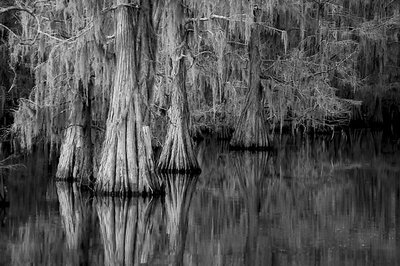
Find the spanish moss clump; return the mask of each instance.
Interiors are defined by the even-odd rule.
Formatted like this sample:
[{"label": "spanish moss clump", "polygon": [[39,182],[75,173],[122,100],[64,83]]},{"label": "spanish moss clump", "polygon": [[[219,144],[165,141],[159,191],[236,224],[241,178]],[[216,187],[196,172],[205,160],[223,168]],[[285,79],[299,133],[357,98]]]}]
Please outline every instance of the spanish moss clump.
[{"label": "spanish moss clump", "polygon": [[[98,14],[100,6],[90,2],[82,3],[78,0],[69,2],[57,1],[51,3],[39,2],[32,3],[33,13],[30,6],[16,6],[11,8],[19,12],[21,23],[21,35],[9,39],[11,50],[11,64],[14,68],[22,64],[30,69],[35,78],[35,86],[30,93],[28,99],[21,99],[18,109],[14,112],[13,136],[19,139],[22,147],[26,151],[30,151],[34,144],[41,142],[50,145],[51,149],[60,152],[60,161],[56,178],[66,180],[71,179],[86,183],[94,173],[93,165],[92,150],[99,144],[91,140],[93,124],[101,124],[107,114],[106,102],[109,96],[108,92],[112,79],[114,62],[104,50],[112,48],[106,43],[99,45],[103,35],[109,32],[109,27],[103,27],[100,34],[97,27],[102,25],[100,21],[93,22],[94,15]],[[38,17],[47,17],[42,22]]]}]

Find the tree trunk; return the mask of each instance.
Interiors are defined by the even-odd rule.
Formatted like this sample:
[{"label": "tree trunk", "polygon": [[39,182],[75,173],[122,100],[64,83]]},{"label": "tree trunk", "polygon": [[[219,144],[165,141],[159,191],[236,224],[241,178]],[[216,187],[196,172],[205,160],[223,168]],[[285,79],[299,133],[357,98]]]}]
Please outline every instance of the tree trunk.
[{"label": "tree trunk", "polygon": [[246,102],[239,119],[234,132],[233,137],[230,143],[232,147],[243,149],[263,149],[269,147],[268,132],[268,128],[267,126],[262,103],[262,88],[260,76],[261,66],[261,58],[259,48],[261,44],[260,41],[260,27],[262,27],[255,23],[252,26],[249,44],[250,69],[249,82],[249,90],[246,97]]},{"label": "tree trunk", "polygon": [[[114,195],[123,195],[154,192],[160,189],[161,185],[154,172],[152,153],[150,136],[147,127],[143,127],[141,96],[139,90],[138,78],[136,61],[137,57],[136,53],[137,45],[135,33],[135,19],[140,11],[126,5],[130,1],[122,0],[118,0],[117,5],[116,46],[117,66],[114,83],[111,104],[106,126],[106,135],[104,143],[101,161],[96,183],[96,190],[103,193]],[[141,28],[140,21],[143,20],[138,20],[137,28]]]},{"label": "tree trunk", "polygon": [[89,185],[93,175],[93,170],[91,133],[90,100],[86,102],[83,98],[83,88],[80,84],[77,95],[73,97],[72,101],[74,102],[69,118],[69,124],[65,130],[64,136],[61,149],[56,176],[57,180],[71,180],[78,181],[82,184]]},{"label": "tree trunk", "polygon": [[167,8],[168,12],[167,22],[170,26],[168,36],[172,36],[173,40],[170,40],[170,45],[174,47],[170,52],[169,56],[171,61],[172,71],[171,69],[172,87],[172,97],[171,106],[168,112],[170,122],[164,145],[160,157],[158,166],[161,171],[168,172],[198,172],[200,169],[194,153],[192,141],[189,131],[189,120],[190,116],[189,112],[186,88],[186,68],[184,60],[187,50],[186,34],[184,24],[184,15],[183,4],[179,1],[172,1]]},{"label": "tree trunk", "polygon": [[141,10],[139,16],[137,29],[138,27],[137,50],[138,50],[137,57],[138,78],[141,98],[143,108],[142,112],[143,122],[145,125],[150,126],[150,106],[153,100],[153,95],[156,71],[157,55],[157,36],[160,20],[160,15],[162,11],[164,1],[160,0],[155,0],[151,1],[145,0],[140,0],[140,6]]}]

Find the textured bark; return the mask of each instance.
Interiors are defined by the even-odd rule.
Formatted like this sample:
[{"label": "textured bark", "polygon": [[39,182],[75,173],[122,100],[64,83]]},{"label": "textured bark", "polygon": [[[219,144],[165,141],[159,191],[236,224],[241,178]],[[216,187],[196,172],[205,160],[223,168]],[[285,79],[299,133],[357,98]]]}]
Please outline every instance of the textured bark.
[{"label": "textured bark", "polygon": [[[128,1],[119,0],[117,4],[119,5],[116,16],[117,21],[116,32],[116,44],[117,66],[110,109],[106,126],[106,133],[100,166],[96,182],[96,190],[107,194],[116,195],[125,195],[135,193],[157,192],[161,187],[160,183],[155,175],[152,163],[152,151],[145,144],[150,142],[144,138],[149,138],[149,131],[144,134],[142,111],[142,102],[139,91],[137,61],[138,56],[136,54],[137,42],[135,29],[141,28],[140,20],[135,20],[138,16],[139,11],[125,5]],[[134,25],[134,21],[139,21],[139,24]]]},{"label": "textured bark", "polygon": [[171,72],[172,82],[172,93],[171,106],[168,112],[170,122],[166,138],[160,157],[158,166],[160,171],[171,172],[198,172],[200,169],[194,153],[192,139],[189,133],[189,120],[190,116],[189,112],[186,88],[186,68],[184,60],[186,52],[186,35],[183,18],[184,16],[183,4],[179,1],[172,1],[167,8],[168,11],[173,13],[168,15],[167,22],[173,25],[171,28],[173,32],[169,33],[174,39],[172,43],[175,47],[169,56],[171,61],[172,68]]},{"label": "textured bark", "polygon": [[246,101],[235,129],[231,143],[232,147],[244,149],[261,149],[266,148],[269,146],[267,121],[266,121],[262,104],[262,88],[260,76],[261,68],[261,57],[259,48],[261,44],[260,41],[260,25],[252,24],[251,35],[249,45],[250,68],[249,83],[249,90],[246,97]]},{"label": "textured bark", "polygon": [[188,226],[188,213],[190,206],[192,197],[195,190],[197,180],[197,176],[185,175],[180,174],[176,175],[167,174],[163,176],[163,180],[165,180],[166,186],[166,195],[165,202],[168,221],[167,228],[169,236],[170,256],[170,261],[171,265],[187,265],[183,262]]},{"label": "textured bark", "polygon": [[70,113],[69,120],[69,124],[65,130],[62,143],[56,176],[57,179],[62,180],[74,180],[86,185],[90,182],[93,175],[93,163],[91,135],[91,128],[90,107],[89,105],[90,101],[86,101],[82,98],[83,92],[83,88],[80,86],[78,93],[72,100],[74,104]]},{"label": "textured bark", "polygon": [[157,57],[157,35],[155,34],[158,30],[164,1],[160,0],[155,0],[151,1],[145,0],[141,0],[140,5],[141,9],[138,20],[138,32],[137,45],[138,49],[137,57],[138,79],[140,90],[141,99],[143,103],[142,114],[144,124],[150,127],[150,116],[151,112],[149,107],[153,100],[153,95],[155,78]]}]

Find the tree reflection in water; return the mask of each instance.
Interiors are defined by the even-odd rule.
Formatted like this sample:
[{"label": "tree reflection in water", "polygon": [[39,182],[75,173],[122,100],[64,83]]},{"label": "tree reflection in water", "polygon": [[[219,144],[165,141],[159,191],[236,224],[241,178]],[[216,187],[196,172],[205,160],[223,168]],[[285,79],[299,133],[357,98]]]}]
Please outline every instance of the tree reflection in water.
[{"label": "tree reflection in water", "polygon": [[[305,138],[281,138],[285,145],[272,152],[232,152],[226,144],[207,140],[199,148],[198,160],[204,172],[198,177],[179,175],[163,175],[167,193],[164,198],[154,199],[133,198],[129,199],[97,198],[90,200],[78,193],[74,187],[57,185],[57,194],[54,187],[28,175],[9,179],[10,208],[5,229],[9,234],[0,234],[4,239],[5,252],[0,249],[0,263],[22,265],[75,265],[79,264],[112,265],[292,265],[399,265],[400,227],[400,145],[394,144],[385,135],[365,131],[344,136]],[[28,190],[26,184],[36,188]],[[36,169],[30,166],[27,171]]]},{"label": "tree reflection in water", "polygon": [[165,203],[167,218],[167,227],[169,238],[169,254],[170,258],[169,261],[170,265],[189,265],[184,260],[185,247],[188,227],[188,213],[198,177],[184,174],[166,174],[162,176],[166,186],[166,192]]},{"label": "tree reflection in water", "polygon": [[160,226],[162,229],[162,218],[159,201],[157,199],[131,198],[119,198],[105,197],[105,198],[96,198],[95,203],[99,219],[101,233],[103,241],[105,257],[104,265],[137,265],[149,263],[157,256],[155,251],[157,246],[163,243],[163,235],[160,235]]},{"label": "tree reflection in water", "polygon": [[246,210],[246,238],[245,247],[243,252],[245,265],[260,265],[266,261],[270,261],[270,252],[263,251],[258,240],[259,232],[259,216],[263,205],[268,205],[270,201],[274,180],[268,177],[268,171],[270,166],[268,163],[269,156],[268,152],[259,152],[255,153],[247,152],[241,153],[233,153],[229,162],[230,163],[231,175],[239,185],[241,195],[243,199]]},{"label": "tree reflection in water", "polygon": [[161,199],[157,198],[150,199],[138,198],[99,198],[95,200],[96,207],[99,219],[101,233],[103,240],[105,256],[105,265],[150,265],[157,264],[184,265],[184,260],[185,242],[187,231],[187,215],[197,178],[189,175],[167,175],[162,175],[162,179],[165,180],[166,188],[165,204],[161,204]]},{"label": "tree reflection in water", "polygon": [[90,248],[90,236],[93,232],[95,218],[93,212],[92,200],[85,196],[78,188],[76,183],[58,182],[56,185],[60,208],[60,213],[63,226],[65,232],[67,248],[70,255],[69,257],[74,259],[70,265],[87,264],[90,262],[88,261],[94,262],[100,259],[97,257],[89,254]]},{"label": "tree reflection in water", "polygon": [[199,149],[205,154],[199,156],[203,173],[199,179],[196,192],[189,212],[188,247],[197,265],[378,265],[397,265],[400,258],[398,252],[400,237],[400,210],[399,149],[378,133],[364,131],[343,136],[306,138],[287,139],[285,145],[270,154],[230,152],[222,143],[208,143]]}]

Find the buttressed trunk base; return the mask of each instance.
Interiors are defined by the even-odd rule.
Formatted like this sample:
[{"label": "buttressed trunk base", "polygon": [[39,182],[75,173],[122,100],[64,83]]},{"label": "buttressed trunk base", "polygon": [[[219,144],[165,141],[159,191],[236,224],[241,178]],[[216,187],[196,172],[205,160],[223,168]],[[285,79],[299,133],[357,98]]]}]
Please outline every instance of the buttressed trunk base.
[{"label": "buttressed trunk base", "polygon": [[89,185],[93,176],[92,169],[92,148],[90,122],[90,109],[79,94],[73,101],[75,102],[71,111],[69,119],[69,124],[65,131],[58,164],[56,176],[57,180],[70,180],[77,181],[84,185]]},{"label": "buttressed trunk base", "polygon": [[250,64],[249,87],[249,91],[246,97],[246,102],[239,119],[232,139],[230,143],[232,147],[242,149],[264,149],[269,147],[268,132],[268,127],[266,123],[263,107],[261,102],[262,96],[262,86],[260,77],[261,65],[261,58],[259,48],[261,44],[260,39],[260,26],[255,23],[252,27],[249,45]]},{"label": "buttressed trunk base", "polygon": [[150,139],[149,130],[143,127],[142,116],[142,105],[139,94],[139,86],[137,81],[136,48],[136,41],[135,26],[139,27],[142,25],[133,25],[140,11],[126,5],[129,1],[123,0],[119,0],[116,18],[117,19],[116,32],[116,47],[117,63],[111,104],[106,126],[106,133],[100,166],[96,182],[96,190],[100,193],[111,195],[123,195],[155,193],[161,189],[161,183],[154,173],[154,167],[152,163],[152,151],[149,147]]}]

